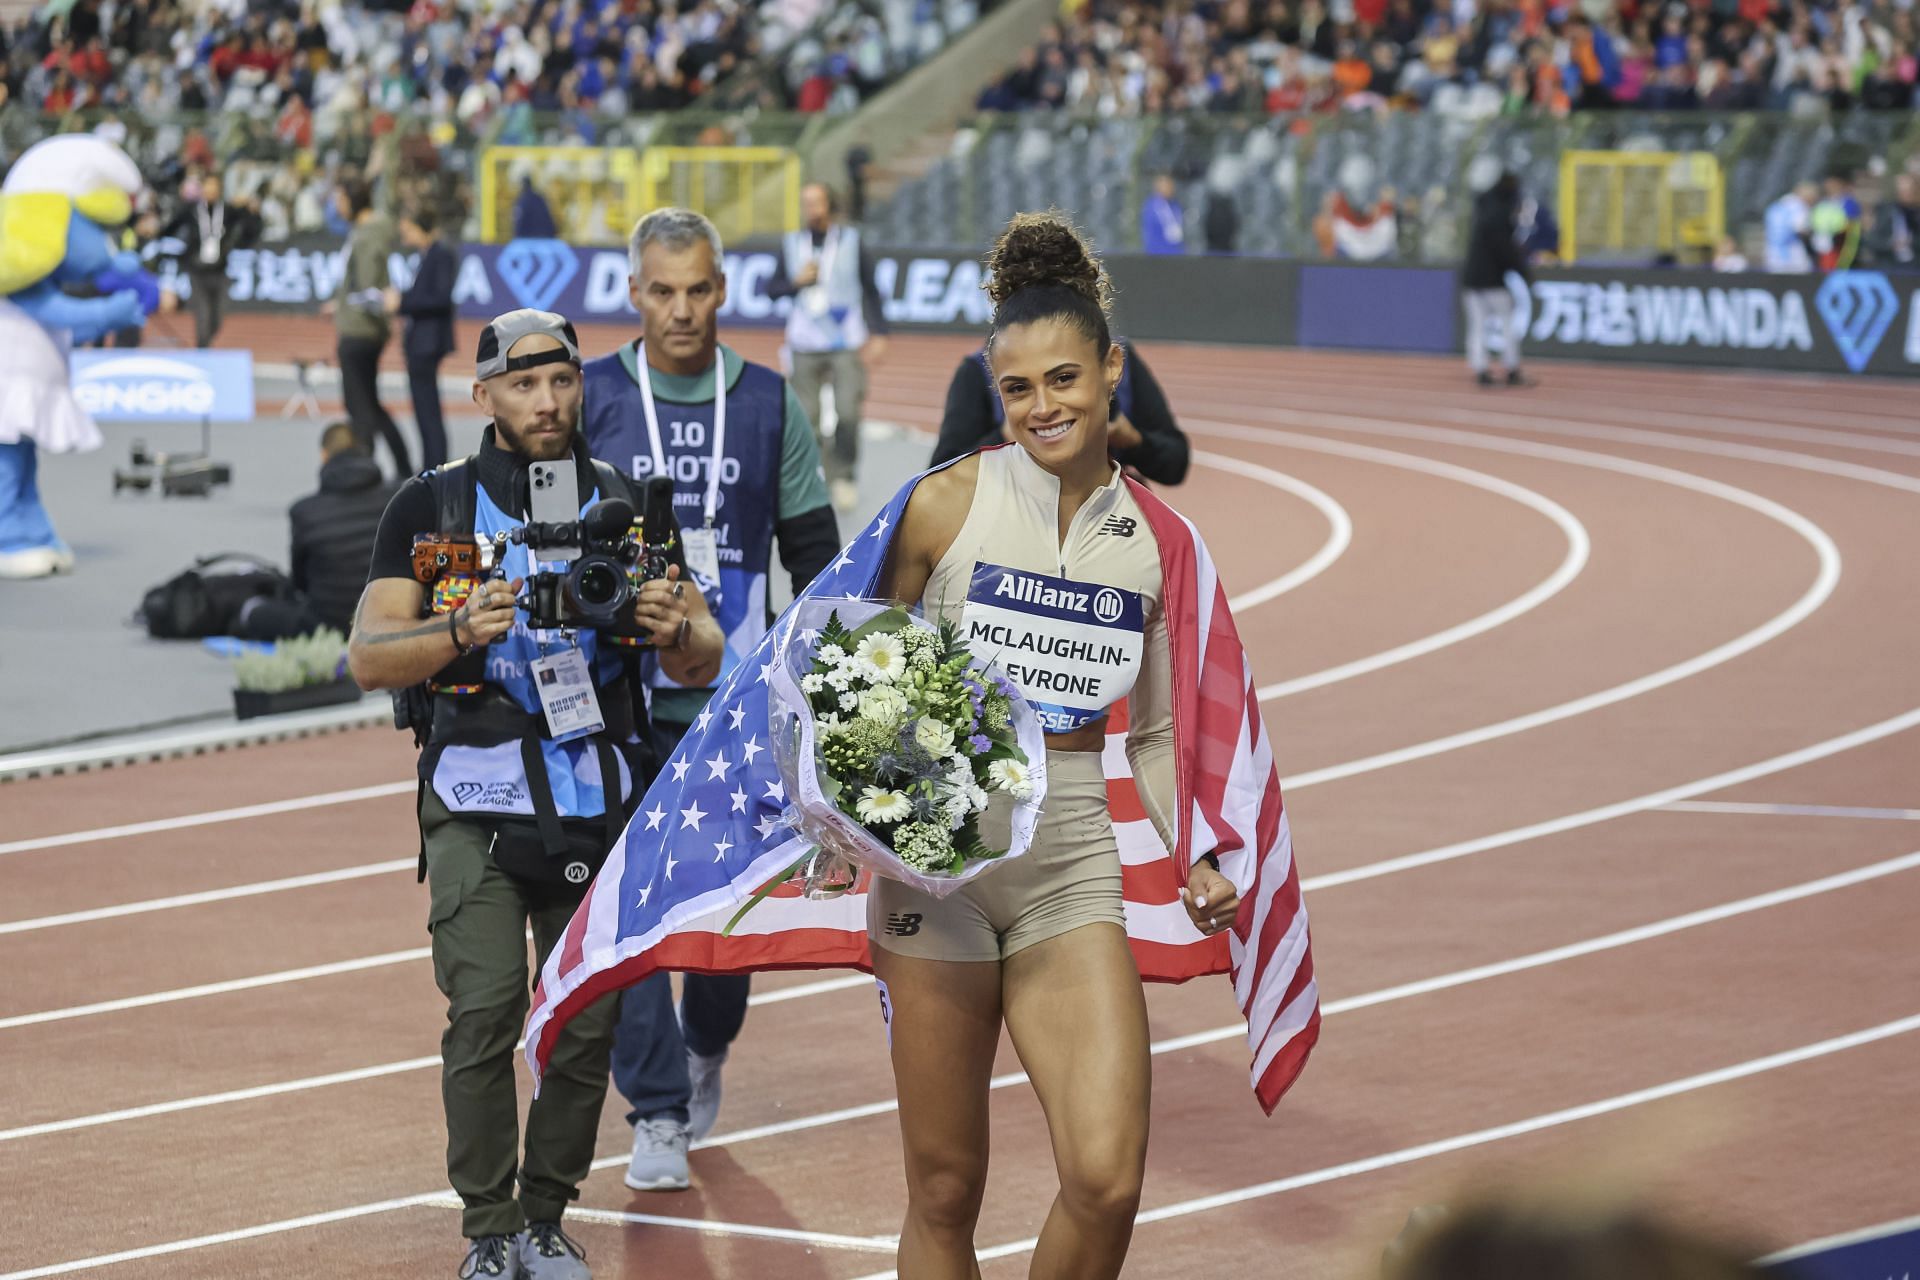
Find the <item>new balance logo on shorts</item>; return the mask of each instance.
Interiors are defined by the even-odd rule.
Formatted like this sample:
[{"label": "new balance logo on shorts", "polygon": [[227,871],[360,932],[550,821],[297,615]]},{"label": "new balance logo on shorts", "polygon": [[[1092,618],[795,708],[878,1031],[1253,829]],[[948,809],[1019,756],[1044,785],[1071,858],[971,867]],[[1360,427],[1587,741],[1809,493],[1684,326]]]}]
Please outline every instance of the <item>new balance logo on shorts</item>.
[{"label": "new balance logo on shorts", "polygon": [[1133,536],[1138,523],[1134,518],[1117,516],[1107,518],[1098,531],[1102,534],[1129,538]]},{"label": "new balance logo on shorts", "polygon": [[904,913],[890,915],[884,932],[890,936],[907,937],[916,936],[920,929],[923,916],[919,913]]}]

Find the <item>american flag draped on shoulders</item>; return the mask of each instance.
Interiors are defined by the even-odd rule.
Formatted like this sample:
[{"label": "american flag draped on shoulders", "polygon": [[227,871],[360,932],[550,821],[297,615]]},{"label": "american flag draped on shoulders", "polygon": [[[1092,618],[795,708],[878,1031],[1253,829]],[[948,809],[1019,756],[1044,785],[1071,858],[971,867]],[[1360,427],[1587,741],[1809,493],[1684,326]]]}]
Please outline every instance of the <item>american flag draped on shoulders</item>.
[{"label": "american flag draped on shoulders", "polygon": [[[1191,523],[1141,486],[1133,491],[1160,544],[1172,666],[1178,832],[1170,852],[1148,819],[1125,755],[1125,705],[1112,716],[1104,760],[1119,851],[1130,942],[1144,979],[1175,982],[1206,974],[1229,972],[1250,1033],[1253,1089],[1269,1113],[1298,1075],[1319,1035],[1320,1013],[1304,907],[1274,760],[1262,721],[1252,676],[1211,557]],[[562,1025],[593,1000],[664,969],[713,973],[796,968],[869,967],[863,893],[812,901],[784,888],[765,898],[725,937],[721,932],[743,902],[800,858],[807,845],[779,821],[788,800],[767,740],[775,625],[751,658],[729,675],[650,788],[542,971],[527,1029],[526,1054],[537,1081]],[[909,482],[806,591],[805,598],[870,598],[915,482]],[[1194,858],[1209,851],[1241,893],[1242,907],[1233,931],[1210,939],[1193,927],[1178,897]]]}]

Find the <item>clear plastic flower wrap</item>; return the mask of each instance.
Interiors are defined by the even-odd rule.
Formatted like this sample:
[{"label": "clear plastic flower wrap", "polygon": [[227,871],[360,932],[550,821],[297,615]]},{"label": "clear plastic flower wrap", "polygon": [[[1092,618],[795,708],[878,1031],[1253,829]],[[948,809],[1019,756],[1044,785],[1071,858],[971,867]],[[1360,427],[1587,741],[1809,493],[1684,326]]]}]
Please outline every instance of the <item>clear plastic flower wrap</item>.
[{"label": "clear plastic flower wrap", "polygon": [[851,889],[863,871],[902,882],[941,897],[1028,850],[1046,792],[1044,732],[1031,706],[990,664],[969,651],[954,628],[936,626],[909,610],[882,600],[803,600],[780,623],[769,681],[770,742],[789,799],[783,821],[816,847],[786,877],[811,895],[828,896]]}]

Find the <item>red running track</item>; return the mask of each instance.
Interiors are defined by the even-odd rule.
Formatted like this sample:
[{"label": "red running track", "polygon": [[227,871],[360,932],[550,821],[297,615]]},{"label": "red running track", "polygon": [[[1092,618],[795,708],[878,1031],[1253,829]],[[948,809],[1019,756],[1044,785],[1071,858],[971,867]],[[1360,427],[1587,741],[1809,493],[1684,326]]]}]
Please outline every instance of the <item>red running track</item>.
[{"label": "red running track", "polygon": [[[1230,994],[1221,982],[1150,992],[1157,1075],[1149,1183],[1128,1275],[1186,1277],[1231,1268],[1300,1277],[1363,1277],[1408,1211],[1474,1181],[1602,1174],[1639,1183],[1673,1209],[1777,1247],[1913,1214],[1911,1117],[1920,1113],[1920,952],[1907,943],[1920,902],[1920,826],[1910,808],[1920,710],[1911,555],[1920,508],[1920,444],[1907,389],[1882,383],[1556,366],[1535,391],[1477,393],[1450,361],[1162,346],[1148,352],[1200,454],[1189,484],[1169,495],[1207,534],[1240,610],[1283,774],[1313,920],[1328,1022],[1308,1073],[1271,1121],[1253,1104]],[[424,956],[424,892],[411,882],[410,756],[399,735],[371,730],[0,788],[0,963],[15,979],[0,997],[0,1280],[73,1272],[151,1276],[450,1275],[458,1259],[433,1058],[444,1011]],[[723,1118],[686,1195],[630,1194],[619,1181],[628,1139],[613,1098],[575,1230],[601,1276],[871,1277],[887,1273],[904,1198],[884,1038],[870,984],[842,974],[769,977],[729,1067]],[[988,1277],[1020,1276],[1054,1184],[1033,1094],[1014,1081],[995,1100],[994,1172],[978,1234]],[[932,426],[962,341],[903,338],[873,382],[872,417]],[[264,359],[325,349],[311,323],[248,324]],[[222,810],[314,796],[308,807],[235,818]]]}]

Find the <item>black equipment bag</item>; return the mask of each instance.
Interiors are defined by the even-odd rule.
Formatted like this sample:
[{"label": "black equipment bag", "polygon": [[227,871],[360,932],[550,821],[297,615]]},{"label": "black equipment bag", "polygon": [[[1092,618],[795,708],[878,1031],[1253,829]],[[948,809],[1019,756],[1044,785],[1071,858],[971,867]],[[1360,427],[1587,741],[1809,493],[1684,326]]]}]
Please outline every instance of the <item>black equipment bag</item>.
[{"label": "black equipment bag", "polygon": [[289,578],[270,563],[245,553],[225,552],[198,558],[190,568],[144,593],[137,615],[151,636],[158,638],[196,638],[233,634],[243,607],[254,598],[292,599],[294,592]]}]

